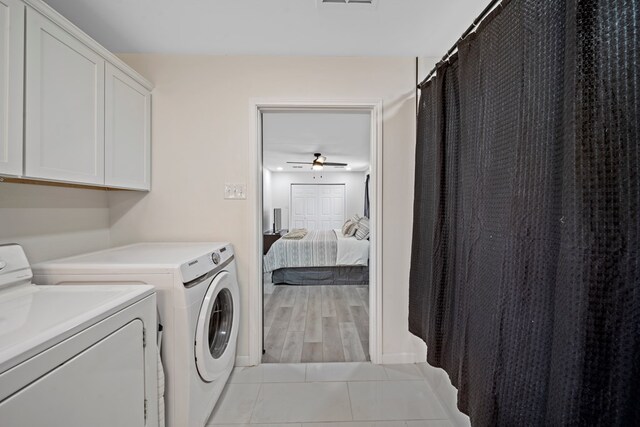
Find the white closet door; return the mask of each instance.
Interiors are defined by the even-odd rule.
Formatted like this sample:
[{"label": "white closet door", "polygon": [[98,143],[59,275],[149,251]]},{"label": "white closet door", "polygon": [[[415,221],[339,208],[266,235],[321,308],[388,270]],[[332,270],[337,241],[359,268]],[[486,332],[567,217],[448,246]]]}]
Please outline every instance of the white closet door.
[{"label": "white closet door", "polygon": [[345,220],[345,185],[318,185],[318,198],[319,208],[318,213],[320,229],[334,229],[341,228]]},{"label": "white closet door", "polygon": [[48,19],[32,9],[28,8],[26,26],[26,80],[25,137],[26,175],[30,177],[90,184],[104,185],[104,60],[92,50]]},{"label": "white closet door", "polygon": [[290,228],[305,228],[309,230],[323,230],[339,228],[343,225],[345,218],[345,185],[341,184],[321,185],[291,184],[291,215]]},{"label": "white closet door", "polygon": [[24,43],[24,15],[25,7],[23,3],[17,0],[0,0],[0,174],[13,175],[18,176],[22,174],[23,154],[23,85]]},{"label": "white closet door", "polygon": [[151,177],[150,165],[151,157],[150,121],[151,95],[147,90],[131,78],[111,64],[107,64],[105,77],[105,182],[106,186],[134,189],[149,190]]},{"label": "white closet door", "polygon": [[316,229],[317,213],[317,195],[318,193],[317,186],[313,185],[291,185],[291,220],[289,226],[290,229],[299,228]]}]

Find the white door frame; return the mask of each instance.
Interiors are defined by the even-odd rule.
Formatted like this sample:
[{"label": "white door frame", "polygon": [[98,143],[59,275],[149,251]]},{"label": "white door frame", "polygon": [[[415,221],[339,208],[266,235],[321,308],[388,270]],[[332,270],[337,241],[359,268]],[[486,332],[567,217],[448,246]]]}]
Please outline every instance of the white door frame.
[{"label": "white door frame", "polygon": [[262,177],[263,173],[262,154],[262,126],[261,113],[265,111],[291,110],[324,111],[330,110],[365,111],[371,114],[371,151],[370,193],[371,219],[370,237],[369,327],[369,350],[372,364],[382,364],[382,142],[382,100],[297,100],[275,99],[251,99],[250,104],[250,168],[249,193],[253,220],[251,230],[252,236],[250,248],[251,252],[249,286],[249,365],[260,365],[262,356],[263,301],[262,290],[262,247],[263,239],[262,202],[263,198]]}]

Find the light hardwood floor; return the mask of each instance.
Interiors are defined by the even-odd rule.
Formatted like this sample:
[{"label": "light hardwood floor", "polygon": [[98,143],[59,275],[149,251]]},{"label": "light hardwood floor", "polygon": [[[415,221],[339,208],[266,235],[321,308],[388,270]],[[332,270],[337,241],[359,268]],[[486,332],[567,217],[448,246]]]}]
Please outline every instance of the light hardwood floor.
[{"label": "light hardwood floor", "polygon": [[275,285],[265,282],[264,320],[265,352],[262,359],[264,363],[351,362],[369,361],[369,346],[368,287],[347,285],[325,286],[301,286]]}]

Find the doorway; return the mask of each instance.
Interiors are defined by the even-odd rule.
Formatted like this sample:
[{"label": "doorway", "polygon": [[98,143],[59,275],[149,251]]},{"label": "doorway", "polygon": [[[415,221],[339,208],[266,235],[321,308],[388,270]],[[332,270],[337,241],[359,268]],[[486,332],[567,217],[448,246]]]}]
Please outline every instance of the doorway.
[{"label": "doorway", "polygon": [[[380,363],[381,353],[380,290],[378,285],[381,274],[380,252],[381,190],[380,162],[381,102],[306,103],[302,102],[251,102],[255,146],[252,150],[253,175],[251,180],[255,216],[250,303],[250,359],[247,363],[370,361]],[[334,141],[340,137],[316,129],[343,127],[344,133],[357,128],[356,123],[366,130],[366,137],[352,153],[344,141]],[[297,245],[316,247],[328,259],[321,259],[311,252],[305,252],[300,258],[316,258],[310,262],[287,264],[273,262],[291,255]],[[354,236],[345,236],[342,229],[347,219],[363,218],[359,239]],[[360,258],[344,261],[344,247],[361,245]],[[342,263],[336,257],[338,243],[341,248]],[[273,135],[283,123],[289,129]]]}]

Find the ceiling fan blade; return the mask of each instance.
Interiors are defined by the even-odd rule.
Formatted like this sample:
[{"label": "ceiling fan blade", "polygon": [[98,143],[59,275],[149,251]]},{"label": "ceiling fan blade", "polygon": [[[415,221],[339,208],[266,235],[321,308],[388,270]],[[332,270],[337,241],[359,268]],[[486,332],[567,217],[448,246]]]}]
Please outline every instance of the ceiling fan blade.
[{"label": "ceiling fan blade", "polygon": [[307,165],[311,165],[314,163],[308,162],[287,162],[287,164],[300,164]]},{"label": "ceiling fan blade", "polygon": [[345,163],[338,163],[330,162],[326,162],[322,164],[325,166],[346,166],[349,164]]}]

